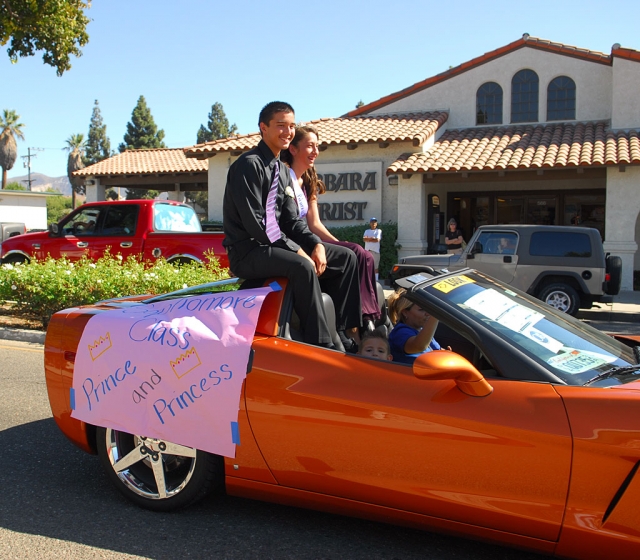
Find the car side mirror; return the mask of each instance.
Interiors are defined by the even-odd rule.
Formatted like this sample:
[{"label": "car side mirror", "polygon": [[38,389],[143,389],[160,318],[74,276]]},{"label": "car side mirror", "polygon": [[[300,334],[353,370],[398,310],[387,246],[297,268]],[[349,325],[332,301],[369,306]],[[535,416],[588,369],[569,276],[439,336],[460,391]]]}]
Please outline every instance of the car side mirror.
[{"label": "car side mirror", "polygon": [[49,225],[49,231],[51,235],[56,236],[59,234],[59,227],[57,223],[53,223]]},{"label": "car side mirror", "polygon": [[493,388],[473,365],[461,356],[453,352],[440,350],[424,353],[417,357],[413,364],[413,372],[416,378],[423,380],[438,380],[453,379],[460,391],[467,395],[475,397],[485,397],[492,393]]}]

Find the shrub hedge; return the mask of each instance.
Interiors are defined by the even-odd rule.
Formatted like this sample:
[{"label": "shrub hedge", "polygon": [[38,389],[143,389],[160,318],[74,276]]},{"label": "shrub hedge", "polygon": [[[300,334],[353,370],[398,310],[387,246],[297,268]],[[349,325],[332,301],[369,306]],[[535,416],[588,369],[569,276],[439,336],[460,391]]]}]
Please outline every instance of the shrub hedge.
[{"label": "shrub hedge", "polygon": [[139,294],[160,294],[228,277],[228,269],[220,267],[218,260],[210,252],[202,264],[196,263],[174,266],[161,259],[153,263],[143,262],[133,256],[123,261],[121,256],[116,257],[106,254],[97,261],[91,261],[87,257],[73,263],[66,259],[47,259],[19,265],[4,264],[0,268],[0,303],[11,303],[18,312],[41,320],[45,328],[54,313],[63,309],[94,303],[101,300]]}]

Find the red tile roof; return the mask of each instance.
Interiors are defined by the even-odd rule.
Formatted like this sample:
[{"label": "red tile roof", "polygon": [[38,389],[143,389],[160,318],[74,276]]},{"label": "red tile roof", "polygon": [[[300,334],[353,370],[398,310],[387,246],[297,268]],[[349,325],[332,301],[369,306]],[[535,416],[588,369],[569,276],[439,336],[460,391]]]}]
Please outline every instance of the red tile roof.
[{"label": "red tile roof", "polygon": [[636,61],[640,62],[640,52],[636,50],[621,47],[616,43],[612,49],[612,57],[618,57]]},{"label": "red tile roof", "polygon": [[531,48],[578,58],[597,63],[611,65],[613,56],[618,56],[640,61],[640,52],[621,48],[613,49],[611,56],[602,53],[529,36],[525,34],[522,38],[502,47],[484,54],[460,65],[408,87],[400,91],[391,94],[349,112],[344,116],[351,117],[368,113],[405,97],[444,81],[485,63],[525,47]]},{"label": "red tile roof", "polygon": [[175,173],[199,173],[208,171],[208,162],[191,159],[186,157],[182,148],[172,149],[129,150],[75,172],[74,175],[82,177],[93,176],[135,175]]},{"label": "red tile roof", "polygon": [[[449,114],[445,112],[417,112],[404,114],[367,116],[351,118],[328,118],[302,123],[314,125],[318,130],[321,146],[355,144],[375,142],[387,142],[410,141],[417,146],[421,145],[445,123]],[[244,151],[253,148],[258,144],[260,137],[258,133],[246,134],[185,148],[186,155],[191,158],[208,158],[219,152]]]},{"label": "red tile roof", "polygon": [[387,173],[490,171],[525,169],[560,168],[587,166],[601,166],[627,164],[640,164],[640,146],[639,131],[608,131],[606,122],[587,122],[583,123],[561,123],[541,125],[517,125],[502,127],[475,128],[451,130],[445,132],[426,153],[403,154],[388,168]]}]

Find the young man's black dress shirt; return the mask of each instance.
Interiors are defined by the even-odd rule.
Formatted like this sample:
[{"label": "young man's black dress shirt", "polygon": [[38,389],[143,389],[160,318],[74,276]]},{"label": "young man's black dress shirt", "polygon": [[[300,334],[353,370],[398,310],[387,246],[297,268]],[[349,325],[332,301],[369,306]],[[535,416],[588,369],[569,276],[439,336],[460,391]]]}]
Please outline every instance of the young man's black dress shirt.
[{"label": "young man's black dress shirt", "polygon": [[[262,140],[257,147],[240,157],[229,169],[223,205],[225,239],[223,243],[226,247],[234,247],[238,258],[244,257],[251,249],[260,244],[284,248],[296,252],[301,246],[309,255],[317,244],[321,242],[320,238],[309,230],[305,221],[299,218],[288,168],[272,154],[268,146]],[[272,244],[267,236],[265,225],[265,210],[268,193],[271,186],[276,165],[280,165],[278,191],[276,201],[276,217],[282,233],[281,239]],[[285,194],[288,186],[291,196]]]},{"label": "young man's black dress shirt", "polygon": [[[322,240],[309,230],[305,221],[299,218],[288,169],[271,151],[263,140],[257,147],[242,155],[229,169],[223,203],[223,226],[225,234],[224,245],[227,249],[232,273],[246,279],[286,276],[293,294],[294,307],[300,319],[306,342],[327,344],[332,342],[322,301],[322,291],[328,293],[335,304],[337,330],[360,326],[361,317],[360,295],[356,258],[352,251],[336,245],[324,244],[327,267],[319,280],[315,273],[315,268],[310,260],[296,253],[301,247],[308,256]],[[275,212],[282,236],[273,243],[268,238],[265,225],[266,201],[273,179],[276,164],[280,166]]]}]

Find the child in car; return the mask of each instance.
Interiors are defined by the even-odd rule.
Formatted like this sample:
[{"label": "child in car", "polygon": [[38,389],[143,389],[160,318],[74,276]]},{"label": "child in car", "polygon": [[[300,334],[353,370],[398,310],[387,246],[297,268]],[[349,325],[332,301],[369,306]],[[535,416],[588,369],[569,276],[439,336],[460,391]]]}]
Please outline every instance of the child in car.
[{"label": "child in car", "polygon": [[361,342],[358,354],[360,355],[377,359],[391,361],[392,357],[390,351],[389,342],[386,335],[379,330],[367,331],[361,341]]}]

